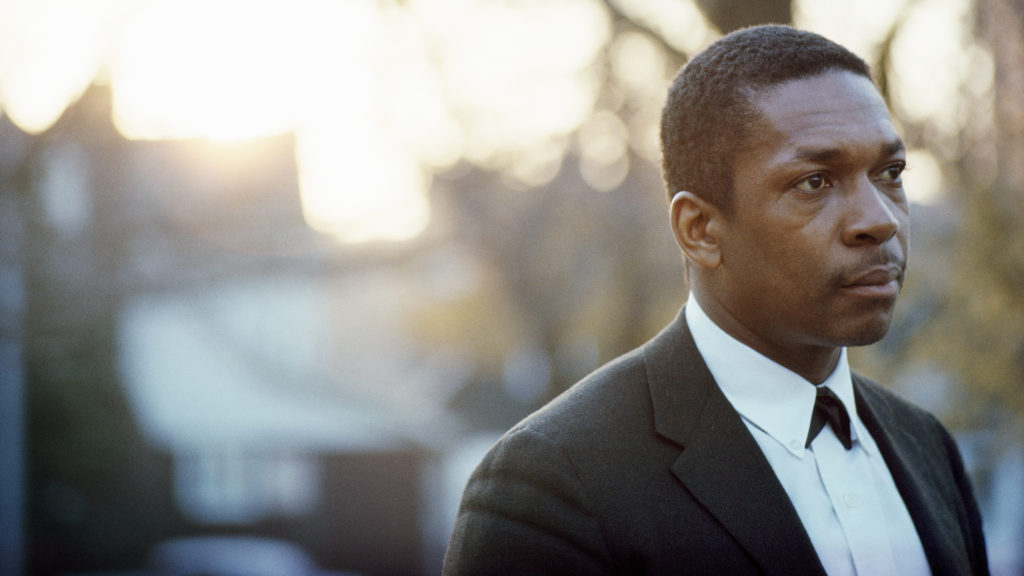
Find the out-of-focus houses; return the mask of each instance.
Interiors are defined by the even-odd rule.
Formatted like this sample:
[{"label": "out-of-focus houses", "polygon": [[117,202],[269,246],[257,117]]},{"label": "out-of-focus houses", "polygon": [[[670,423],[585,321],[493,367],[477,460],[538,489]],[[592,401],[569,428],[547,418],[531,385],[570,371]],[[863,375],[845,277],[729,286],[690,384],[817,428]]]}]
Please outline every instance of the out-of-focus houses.
[{"label": "out-of-focus houses", "polygon": [[[303,221],[290,135],[245,143],[129,142],[119,138],[110,120],[108,92],[93,88],[46,134],[24,138],[18,167],[6,167],[19,202],[22,256],[5,260],[20,263],[26,306],[17,309],[25,352],[26,460],[25,571],[40,574],[140,569],[159,543],[175,538],[256,535],[290,542],[325,568],[365,574],[427,574],[438,571],[460,487],[480,450],[449,406],[474,371],[470,359],[456,349],[425,345],[411,335],[415,317],[449,295],[451,286],[474,274],[472,260],[451,250],[389,245],[366,251],[343,247],[309,229]],[[83,422],[60,421],[75,402],[88,404],[103,437],[76,454],[66,433],[80,434]]]}]

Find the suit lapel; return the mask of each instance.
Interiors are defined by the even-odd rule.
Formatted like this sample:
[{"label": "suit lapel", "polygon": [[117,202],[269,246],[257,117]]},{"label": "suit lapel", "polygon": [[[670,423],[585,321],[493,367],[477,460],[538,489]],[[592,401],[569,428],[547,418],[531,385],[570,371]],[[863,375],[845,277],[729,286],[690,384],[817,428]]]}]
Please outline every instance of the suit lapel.
[{"label": "suit lapel", "polygon": [[644,348],[657,432],[681,446],[681,453],[671,469],[686,488],[750,554],[767,574],[825,574],[816,553],[789,499],[757,444],[734,409],[719,389],[696,348],[681,311],[675,322]]},{"label": "suit lapel", "polygon": [[954,514],[947,512],[943,513],[934,478],[929,478],[928,470],[932,467],[931,459],[922,453],[919,436],[907,427],[907,419],[895,416],[888,400],[866,385],[859,376],[854,375],[854,381],[858,414],[872,435],[889,469],[894,481],[912,519],[934,575],[970,573],[970,566],[966,564],[967,552],[963,548],[962,532]]}]

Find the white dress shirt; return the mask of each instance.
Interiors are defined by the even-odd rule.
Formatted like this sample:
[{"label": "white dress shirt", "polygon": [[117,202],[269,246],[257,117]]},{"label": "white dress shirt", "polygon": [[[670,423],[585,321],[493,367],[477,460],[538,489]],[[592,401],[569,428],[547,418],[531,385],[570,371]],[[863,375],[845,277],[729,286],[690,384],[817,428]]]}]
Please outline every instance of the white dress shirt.
[{"label": "white dress shirt", "polygon": [[820,385],[829,387],[840,398],[850,414],[853,448],[846,451],[830,426],[826,426],[808,448],[804,448],[816,397],[815,385],[728,335],[705,314],[691,293],[685,308],[686,319],[696,344],[712,375],[759,445],[794,506],[827,573],[832,576],[849,575],[874,576],[911,576],[931,574],[930,569],[912,520],[874,440],[856,413],[853,388],[845,347],[833,373]]}]

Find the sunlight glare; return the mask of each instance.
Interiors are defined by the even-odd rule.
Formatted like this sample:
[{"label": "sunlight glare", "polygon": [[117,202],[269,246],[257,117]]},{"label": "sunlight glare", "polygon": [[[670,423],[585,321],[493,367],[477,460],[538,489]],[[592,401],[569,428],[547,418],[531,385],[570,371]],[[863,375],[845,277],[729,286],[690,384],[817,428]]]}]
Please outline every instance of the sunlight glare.
[{"label": "sunlight glare", "polygon": [[[417,142],[407,143],[395,128],[392,104],[383,88],[381,59],[386,52],[389,20],[380,16],[372,3],[348,4],[331,18],[320,17],[317,22],[308,22],[304,34],[317,39],[314,53],[321,57],[304,60],[304,74],[308,79],[300,104],[303,115],[297,127],[297,156],[305,217],[310,226],[346,242],[409,239],[422,232],[430,218],[426,194],[430,182],[414,150]],[[406,88],[399,103],[416,101],[420,94]],[[417,135],[422,126],[416,123],[404,136]],[[430,127],[432,120],[425,118],[419,121]]]},{"label": "sunlight glare", "polygon": [[[111,72],[115,101],[115,124],[128,138],[236,140],[295,132],[296,156],[304,214],[310,227],[349,242],[408,239],[423,230],[427,220],[426,188],[428,180],[418,162],[440,167],[452,163],[460,154],[458,134],[449,129],[450,137],[427,146],[427,134],[444,127],[438,110],[439,92],[419,88],[431,79],[415,57],[402,62],[393,52],[387,60],[391,37],[378,7],[370,0],[343,2],[300,1],[191,0],[154,2],[147,11],[142,9],[126,31]],[[388,100],[383,69],[411,83],[390,82],[401,89]],[[396,42],[408,54],[417,54],[412,40]],[[404,133],[396,135],[395,124],[403,126]]]},{"label": "sunlight glare", "polygon": [[112,67],[111,76],[115,100],[114,120],[117,127],[127,137],[137,139],[172,138],[244,139],[285,132],[291,128],[296,77],[290,77],[291,63],[301,59],[303,45],[300,25],[287,17],[298,18],[303,14],[297,9],[284,10],[280,3],[253,3],[240,0],[181,0],[155,3],[129,26]]},{"label": "sunlight glare", "polygon": [[465,151],[464,133],[447,109],[444,86],[430,55],[431,41],[421,25],[408,10],[382,9],[381,22],[383,35],[389,39],[379,49],[381,63],[377,68],[380,85],[379,94],[388,113],[388,125],[417,158],[432,169],[444,169],[450,167],[461,158]]},{"label": "sunlight glare", "polygon": [[616,37],[609,50],[609,63],[613,72],[627,88],[644,96],[657,98],[659,101],[664,98],[665,86],[667,82],[666,72],[668,67],[667,59],[664,53],[647,35],[636,32],[623,32]]},{"label": "sunlight glare", "polygon": [[962,129],[963,117],[959,108],[961,86],[965,85],[975,69],[972,63],[972,52],[968,34],[971,7],[969,0],[925,0],[917,3],[895,42],[893,48],[898,74],[894,75],[892,86],[894,98],[901,114],[914,121],[926,122],[948,134],[955,134]]},{"label": "sunlight glare", "polygon": [[29,3],[9,0],[0,3],[0,100],[4,111],[17,126],[29,133],[39,133],[50,127],[61,115],[69,103],[80,96],[97,75],[108,48],[107,40],[111,27],[122,15],[131,0],[37,0]]},{"label": "sunlight glare", "polygon": [[942,200],[943,194],[943,183],[942,168],[934,155],[926,150],[920,149],[915,149],[907,152],[907,169],[904,178],[907,182],[906,193],[909,200],[914,203],[928,205],[935,204]]},{"label": "sunlight glare", "polygon": [[598,112],[582,127],[578,135],[578,145],[580,153],[580,171],[585,181],[593,188],[600,191],[610,191],[620,185],[628,173],[629,166],[628,147],[628,129],[617,114],[609,112]]},{"label": "sunlight glare", "polygon": [[719,32],[709,22],[693,0],[616,0],[616,4],[633,18],[649,26],[660,33],[669,45],[685,54],[694,55],[719,37]]},{"label": "sunlight glare", "polygon": [[518,154],[515,161],[502,174],[504,183],[513,188],[532,188],[542,186],[556,177],[561,167],[567,147],[566,138],[553,137],[548,140],[524,149]]},{"label": "sunlight glare", "polygon": [[429,216],[427,193],[432,171],[448,169],[462,158],[535,187],[557,176],[571,134],[592,115],[604,71],[598,58],[611,33],[611,17],[599,0],[410,0],[403,2],[296,0],[39,0],[0,0],[4,54],[0,56],[0,90],[5,112],[26,129],[44,130],[96,76],[109,81],[114,102],[114,126],[129,139],[177,139],[238,140],[294,133],[304,214],[311,226],[348,241],[409,238],[423,230]]},{"label": "sunlight glare", "polygon": [[794,0],[793,5],[794,24],[823,35],[841,44],[870,63],[876,59],[879,45],[889,31],[909,0],[861,0],[857,2],[846,0]]},{"label": "sunlight glare", "polygon": [[[514,3],[489,0],[412,0],[407,4],[433,40],[428,48],[439,64],[451,111],[465,137],[465,155],[472,161],[490,168],[537,175],[532,166],[519,170],[513,166],[525,158],[523,151],[553,145],[552,137],[569,134],[591,114],[596,97],[600,71],[592,66],[600,48],[610,34],[609,16],[603,6],[593,0],[526,0]],[[529,160],[536,167],[535,157]]]},{"label": "sunlight glare", "polygon": [[371,240],[403,240],[415,236],[425,228],[430,215],[425,194],[409,192],[427,189],[426,177],[412,156],[402,154],[382,139],[371,139],[364,142],[333,130],[309,130],[300,133],[297,145],[304,214],[311,227],[346,242],[363,242]]}]

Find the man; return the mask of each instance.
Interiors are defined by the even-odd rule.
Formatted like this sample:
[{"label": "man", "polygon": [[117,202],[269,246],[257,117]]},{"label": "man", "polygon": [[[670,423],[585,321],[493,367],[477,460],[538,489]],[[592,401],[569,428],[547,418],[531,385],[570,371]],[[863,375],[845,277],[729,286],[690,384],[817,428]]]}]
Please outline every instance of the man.
[{"label": "man", "polygon": [[684,66],[672,85],[662,118],[663,171],[670,195],[670,224],[690,268],[691,296],[676,320],[649,342],[595,372],[502,436],[468,482],[445,561],[445,574],[861,574],[986,574],[988,570],[981,520],[956,445],[937,419],[849,369],[845,347],[873,343],[886,334],[905,270],[909,218],[901,179],[906,153],[864,61],[821,36],[781,26],[748,28],[725,36]]}]

